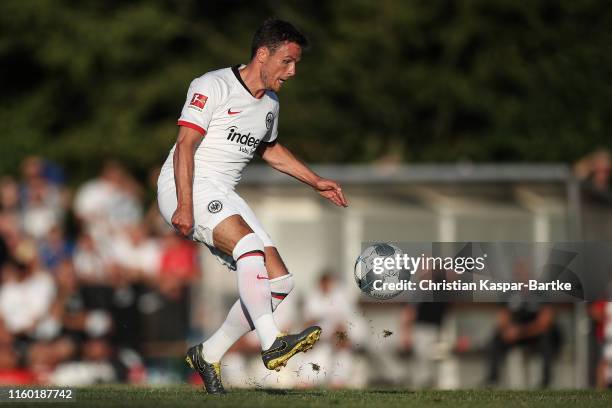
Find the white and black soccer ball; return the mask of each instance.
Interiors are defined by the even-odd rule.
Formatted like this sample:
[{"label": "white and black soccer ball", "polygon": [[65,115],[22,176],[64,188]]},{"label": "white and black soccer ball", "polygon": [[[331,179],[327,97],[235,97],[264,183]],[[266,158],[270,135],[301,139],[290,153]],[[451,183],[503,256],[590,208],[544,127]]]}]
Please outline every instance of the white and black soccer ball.
[{"label": "white and black soccer ball", "polygon": [[384,269],[382,273],[378,274],[374,272],[375,258],[383,258],[377,262],[384,262],[384,259],[389,258],[395,259],[398,255],[403,256],[403,251],[398,247],[392,244],[386,243],[376,243],[366,248],[357,259],[354,266],[354,277],[357,284],[361,291],[367,295],[382,300],[389,299],[399,294],[403,290],[383,290],[374,288],[374,281],[381,281],[375,286],[380,287],[383,282],[390,282],[398,283],[402,280],[410,280],[410,274],[408,271],[398,268]]}]

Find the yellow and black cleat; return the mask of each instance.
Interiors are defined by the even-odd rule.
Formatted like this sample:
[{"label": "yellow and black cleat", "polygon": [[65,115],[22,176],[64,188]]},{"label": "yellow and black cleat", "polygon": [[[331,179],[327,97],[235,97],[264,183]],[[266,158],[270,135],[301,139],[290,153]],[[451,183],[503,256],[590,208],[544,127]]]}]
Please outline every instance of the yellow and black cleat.
[{"label": "yellow and black cleat", "polygon": [[205,391],[210,394],[226,394],[221,380],[220,364],[218,362],[214,363],[207,363],[202,356],[202,346],[200,343],[199,345],[191,347],[187,352],[185,359],[188,365],[193,369],[198,372],[203,382]]},{"label": "yellow and black cleat", "polygon": [[279,371],[281,367],[284,367],[292,356],[299,352],[305,352],[311,349],[320,338],[321,328],[317,326],[312,326],[297,334],[292,335],[284,334],[278,336],[275,341],[269,349],[262,352],[262,359],[265,366],[270,370],[274,370]]}]

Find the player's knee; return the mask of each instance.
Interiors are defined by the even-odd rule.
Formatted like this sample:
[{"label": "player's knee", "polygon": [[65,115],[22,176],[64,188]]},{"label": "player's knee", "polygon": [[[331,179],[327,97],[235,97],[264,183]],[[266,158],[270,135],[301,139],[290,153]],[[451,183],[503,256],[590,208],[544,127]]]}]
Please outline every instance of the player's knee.
[{"label": "player's knee", "polygon": [[232,252],[233,257],[237,262],[242,258],[253,256],[261,256],[262,260],[266,259],[265,258],[264,249],[264,244],[262,240],[254,233],[250,233],[242,237],[236,244]]}]

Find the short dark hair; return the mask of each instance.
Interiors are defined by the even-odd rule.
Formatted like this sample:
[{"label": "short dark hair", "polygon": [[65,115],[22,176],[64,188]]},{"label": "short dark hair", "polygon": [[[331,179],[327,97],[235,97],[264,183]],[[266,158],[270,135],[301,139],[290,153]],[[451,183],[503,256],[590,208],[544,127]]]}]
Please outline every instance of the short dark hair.
[{"label": "short dark hair", "polygon": [[251,58],[253,58],[260,47],[267,47],[273,54],[284,42],[293,42],[304,48],[308,47],[308,40],[301,32],[290,23],[276,18],[267,18],[264,22],[256,31],[253,37],[251,49]]}]

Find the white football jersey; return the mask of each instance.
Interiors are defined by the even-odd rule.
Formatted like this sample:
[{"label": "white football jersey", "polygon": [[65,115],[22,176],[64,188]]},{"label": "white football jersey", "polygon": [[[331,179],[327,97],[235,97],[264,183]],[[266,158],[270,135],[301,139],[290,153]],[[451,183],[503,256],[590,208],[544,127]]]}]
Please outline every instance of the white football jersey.
[{"label": "white football jersey", "polygon": [[[241,178],[243,169],[253,157],[256,150],[260,143],[274,141],[277,137],[279,106],[277,95],[269,90],[259,99],[252,95],[240,77],[238,66],[209,72],[191,82],[178,124],[194,129],[204,135],[202,142],[196,149],[194,159],[194,183],[201,179],[213,179],[233,188]],[[160,179],[174,183],[173,168],[173,156],[175,144],[162,168]]]}]

